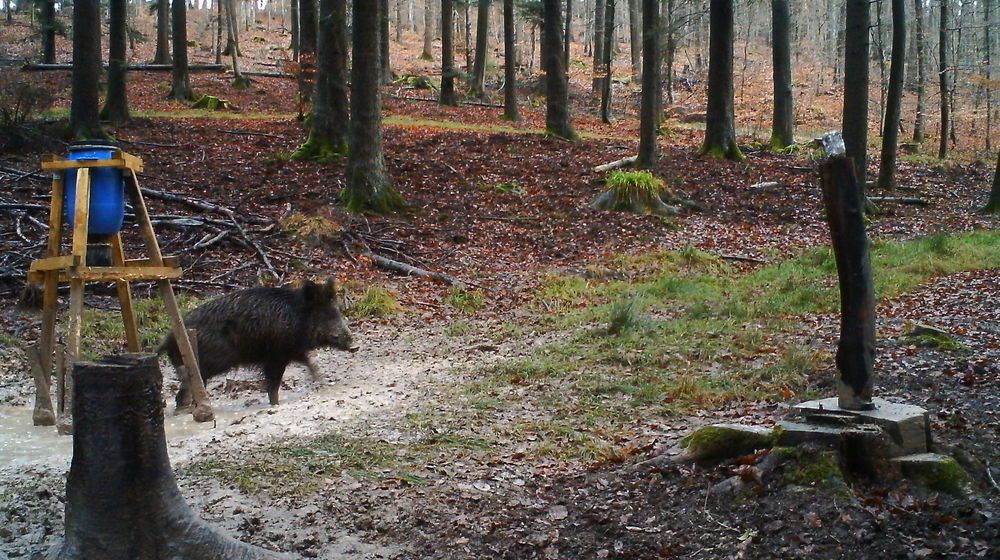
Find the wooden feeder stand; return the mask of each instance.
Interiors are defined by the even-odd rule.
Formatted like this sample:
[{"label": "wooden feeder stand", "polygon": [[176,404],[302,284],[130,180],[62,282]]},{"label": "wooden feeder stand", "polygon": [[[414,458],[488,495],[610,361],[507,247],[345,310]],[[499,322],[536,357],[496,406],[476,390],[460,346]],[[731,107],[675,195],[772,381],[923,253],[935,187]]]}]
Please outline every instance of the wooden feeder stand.
[{"label": "wooden feeder stand", "polygon": [[[163,257],[136,176],[143,170],[142,159],[110,147],[109,159],[65,159],[51,155],[44,157],[41,168],[53,174],[47,249],[45,258],[32,261],[27,280],[44,285],[42,329],[35,367],[41,371],[35,375],[38,388],[35,424],[50,423],[38,417],[53,417],[49,393],[53,363],[59,283],[70,284],[69,322],[64,361],[62,353],[56,355],[55,365],[63,363],[69,367],[79,359],[84,289],[85,282],[115,282],[117,289],[129,352],[141,352],[140,343],[129,282],[156,280],[167,312],[170,316],[174,335],[183,358],[185,372],[178,372],[189,377],[193,400],[193,416],[196,421],[210,421],[214,415],[206,393],[189,333],[185,328],[170,281],[182,277],[182,271],[174,257]],[[144,241],[148,257],[144,259],[125,259],[120,231],[110,235],[111,266],[90,266],[87,260],[92,178],[91,169],[112,168],[121,170],[125,196],[131,200]],[[59,433],[72,433],[72,379],[58,366],[56,372]],[[76,170],[74,206],[69,254],[61,255],[64,218],[65,173],[69,170]]]}]

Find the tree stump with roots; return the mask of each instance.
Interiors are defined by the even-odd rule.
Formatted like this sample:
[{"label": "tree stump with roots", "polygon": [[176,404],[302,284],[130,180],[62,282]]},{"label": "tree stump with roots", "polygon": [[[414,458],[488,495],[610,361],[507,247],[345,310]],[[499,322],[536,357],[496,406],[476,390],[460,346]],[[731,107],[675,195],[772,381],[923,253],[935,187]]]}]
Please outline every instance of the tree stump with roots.
[{"label": "tree stump with roots", "polygon": [[255,560],[287,558],[283,555],[237,541],[200,520],[183,500],[173,475],[165,441],[162,393],[162,376],[154,354],[126,354],[104,358],[101,362],[82,362],[75,364],[73,372],[75,387],[72,404],[74,421],[73,457],[66,487],[65,540],[47,552],[45,559],[160,560]]}]

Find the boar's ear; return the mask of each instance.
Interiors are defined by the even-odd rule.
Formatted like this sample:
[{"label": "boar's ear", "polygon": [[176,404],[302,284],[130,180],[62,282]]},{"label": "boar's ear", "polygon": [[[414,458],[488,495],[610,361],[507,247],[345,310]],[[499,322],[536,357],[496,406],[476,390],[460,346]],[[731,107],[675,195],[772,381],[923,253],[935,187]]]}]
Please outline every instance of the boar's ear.
[{"label": "boar's ear", "polygon": [[310,280],[306,280],[301,288],[303,292],[304,299],[309,303],[316,303],[322,301],[324,292],[323,287]]},{"label": "boar's ear", "polygon": [[336,301],[337,299],[336,281],[335,278],[331,276],[327,280],[325,284],[325,291],[331,301]]}]

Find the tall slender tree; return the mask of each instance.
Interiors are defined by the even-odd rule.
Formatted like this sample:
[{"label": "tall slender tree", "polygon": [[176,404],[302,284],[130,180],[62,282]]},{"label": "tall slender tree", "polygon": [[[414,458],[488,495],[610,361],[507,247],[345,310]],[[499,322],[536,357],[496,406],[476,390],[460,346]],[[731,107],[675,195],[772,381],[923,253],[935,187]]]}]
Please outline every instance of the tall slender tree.
[{"label": "tall slender tree", "polygon": [[433,60],[434,16],[434,0],[425,0],[424,7],[423,49],[420,58],[423,60]]},{"label": "tall slender tree", "polygon": [[[41,22],[43,30],[43,62],[47,64],[52,64],[56,62],[55,43],[56,28],[55,13],[55,0],[44,0],[41,5]],[[8,14],[10,13],[8,8]]]},{"label": "tall slender tree", "polygon": [[299,10],[299,4],[298,0],[289,0],[289,5],[291,25],[291,47],[293,55],[293,60],[299,61],[300,57],[300,33]]},{"label": "tall slender tree", "polygon": [[[612,121],[611,108],[611,103],[613,68],[612,64],[614,51],[614,42],[615,0],[605,0],[602,58],[601,101],[601,121],[608,124]],[[602,0],[595,0],[601,3]]]},{"label": "tall slender tree", "polygon": [[347,19],[346,0],[320,0],[318,59],[316,91],[313,101],[313,112],[308,140],[293,154],[292,159],[325,161],[347,154],[348,150],[350,110],[348,100],[347,71]]},{"label": "tall slender tree", "polygon": [[504,87],[504,118],[514,121],[520,120],[517,97],[517,87],[516,72],[518,58],[516,44],[516,28],[514,18],[514,0],[505,0],[503,5],[505,74]]},{"label": "tall slender tree", "polygon": [[379,19],[378,23],[379,33],[379,79],[381,84],[388,84],[392,82],[392,74],[390,64],[389,35],[390,28],[389,23],[389,7],[388,0],[378,0],[379,4]]},{"label": "tall slender tree", "polygon": [[991,194],[986,205],[982,211],[985,213],[1000,213],[1000,152],[997,153],[997,163],[992,184]]},{"label": "tall slender tree", "polygon": [[636,167],[650,170],[655,164],[658,155],[656,137],[659,124],[657,116],[660,66],[659,48],[660,44],[660,17],[658,0],[642,0],[642,78],[640,138]]},{"label": "tall slender tree", "polygon": [[906,49],[906,23],[905,0],[892,0],[892,50],[885,119],[883,119],[883,128],[881,154],[878,184],[879,188],[892,188],[894,184],[899,129],[904,82]]},{"label": "tall slender tree", "polygon": [[563,42],[564,50],[564,67],[568,69],[570,65],[570,51],[572,40],[572,12],[573,0],[566,0],[565,21],[565,26]]},{"label": "tall slender tree", "polygon": [[744,156],[737,145],[735,129],[733,73],[733,43],[734,37],[733,0],[710,0],[710,53],[707,95],[706,128],[705,139],[699,154],[728,159],[743,160]]},{"label": "tall slender tree", "polygon": [[187,43],[186,16],[186,0],[172,0],[172,39],[173,55],[172,86],[170,97],[176,100],[190,100],[192,96],[189,78]]},{"label": "tall slender tree", "polygon": [[156,4],[156,45],[153,63],[158,64],[171,64],[170,45],[170,0],[155,0]]},{"label": "tall slender tree", "polygon": [[847,156],[853,159],[857,179],[862,186],[865,182],[867,163],[868,108],[869,102],[869,39],[870,13],[868,0],[847,0],[845,23],[844,97],[842,120],[843,137]]},{"label": "tall slender tree", "polygon": [[992,46],[991,31],[994,25],[992,14],[994,7],[995,0],[984,0],[984,62],[986,87],[984,87],[986,100],[985,148],[988,152],[992,150],[992,77]]},{"label": "tall slender tree", "polygon": [[390,213],[403,208],[403,200],[392,184],[385,165],[381,121],[380,85],[379,2],[375,0],[369,4],[369,9],[359,9],[357,3],[352,11],[352,37],[350,149],[348,158],[346,187],[341,194],[341,200],[350,212]]},{"label": "tall slender tree", "polygon": [[630,56],[632,72],[631,76],[633,81],[638,81],[641,74],[642,68],[641,38],[639,0],[627,0],[630,44]]},{"label": "tall slender tree", "polygon": [[603,86],[603,76],[605,69],[604,42],[605,44],[605,24],[606,0],[595,0],[595,7],[593,39],[594,46],[593,51],[592,91],[593,95],[602,92]]},{"label": "tall slender tree", "polygon": [[317,0],[298,0],[299,30],[299,50],[300,56],[315,57],[317,52],[317,45],[318,27],[316,13],[317,15]]},{"label": "tall slender tree", "polygon": [[99,104],[98,83],[101,73],[101,58],[100,9],[99,0],[75,0],[73,12],[73,52],[72,85],[70,120],[70,130],[76,139],[89,139],[102,138],[106,136],[100,126],[99,117]]},{"label": "tall slender tree", "polygon": [[127,95],[127,0],[110,0],[109,10],[110,14],[109,35],[109,65],[106,103],[101,113],[101,117],[118,125],[130,119]]},{"label": "tall slender tree", "polygon": [[912,142],[920,145],[924,140],[924,124],[926,108],[925,95],[926,78],[925,73],[926,66],[925,43],[925,11],[923,5],[924,0],[914,0],[915,38],[917,58],[916,111],[914,122]]},{"label": "tall slender tree", "polygon": [[567,73],[563,65],[563,56],[561,28],[561,0],[543,0],[543,33],[542,56],[545,74],[546,94],[546,131],[552,135],[571,140],[578,138],[570,122]]},{"label": "tall slender tree", "polygon": [[485,94],[485,78],[487,59],[489,28],[490,0],[478,0],[475,55],[470,87],[473,95],[482,98]]},{"label": "tall slender tree", "polygon": [[441,0],[441,10],[442,28],[441,32],[442,42],[442,75],[439,102],[444,105],[456,106],[457,102],[454,84],[455,73],[454,64],[454,18],[454,9],[452,0]]},{"label": "tall slender tree", "polygon": [[794,120],[793,97],[791,77],[790,34],[790,17],[788,0],[771,0],[772,20],[773,89],[774,96],[773,105],[772,133],[770,143],[773,150],[782,150],[794,143],[793,134]]},{"label": "tall slender tree", "polygon": [[948,134],[950,123],[948,70],[948,19],[949,13],[948,8],[949,0],[940,0],[939,43],[939,78],[940,100],[940,132],[938,157],[942,159],[947,156],[948,144]]}]

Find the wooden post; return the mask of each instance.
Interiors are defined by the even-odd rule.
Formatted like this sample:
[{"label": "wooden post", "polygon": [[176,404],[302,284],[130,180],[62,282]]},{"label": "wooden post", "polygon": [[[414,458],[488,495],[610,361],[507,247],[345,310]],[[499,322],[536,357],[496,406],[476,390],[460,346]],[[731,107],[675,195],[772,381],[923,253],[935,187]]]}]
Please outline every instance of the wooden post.
[{"label": "wooden post", "polygon": [[41,352],[38,346],[32,346],[27,349],[28,358],[32,372],[36,390],[36,396],[32,418],[34,426],[51,426],[55,424],[56,420],[51,398],[50,389],[51,384],[50,371],[45,370],[41,357]]},{"label": "wooden post", "polygon": [[[136,319],[133,307],[129,281],[123,279],[117,282],[116,285],[127,342],[127,347],[131,353],[141,351]],[[112,262],[114,266],[125,266],[125,258],[120,233],[111,236]]]},{"label": "wooden post", "polygon": [[863,192],[854,172],[853,160],[843,155],[834,155],[825,160],[820,167],[822,190],[838,272],[841,301],[841,329],[836,361],[840,374],[838,393],[840,408],[852,410],[872,410],[873,367],[875,354],[875,302],[869,251],[869,240],[865,232]]},{"label": "wooden post", "polygon": [[74,365],[73,375],[77,391],[72,404],[76,427],[73,437],[73,458],[66,484],[65,539],[44,556],[51,560],[101,559],[120,560],[139,558],[151,560],[185,559],[192,560],[226,559],[249,560],[286,558],[280,554],[245,544],[223,534],[200,519],[183,500],[172,471],[165,442],[162,396],[162,377],[155,354],[125,354],[105,358],[99,362],[80,362]]}]

